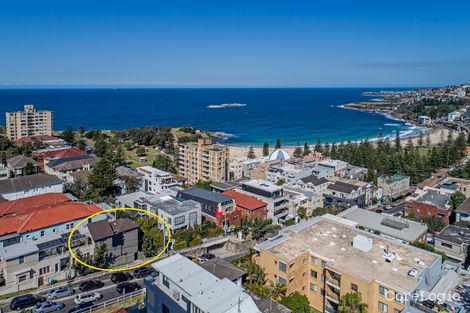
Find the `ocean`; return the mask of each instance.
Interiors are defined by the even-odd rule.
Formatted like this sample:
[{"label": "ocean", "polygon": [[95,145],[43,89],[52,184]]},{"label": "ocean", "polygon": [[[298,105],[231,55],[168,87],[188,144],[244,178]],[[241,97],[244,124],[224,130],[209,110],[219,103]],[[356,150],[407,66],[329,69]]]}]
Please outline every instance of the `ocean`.
[{"label": "ocean", "polygon": [[[284,145],[295,145],[307,142],[313,144],[319,139],[323,142],[335,142],[376,138],[380,133],[386,136],[394,136],[398,130],[403,138],[417,134],[424,129],[382,115],[341,108],[340,105],[373,98],[361,96],[361,92],[385,89],[363,88],[206,88],[124,89],[0,89],[0,107],[4,112],[22,110],[23,104],[34,104],[37,109],[45,109],[53,111],[53,129],[62,130],[69,126],[76,129],[80,126],[90,129],[123,129],[148,125],[177,127],[187,125],[224,134],[223,143],[237,145],[261,145],[266,140],[272,145],[278,137]],[[238,106],[223,106],[232,103],[241,104]]]}]

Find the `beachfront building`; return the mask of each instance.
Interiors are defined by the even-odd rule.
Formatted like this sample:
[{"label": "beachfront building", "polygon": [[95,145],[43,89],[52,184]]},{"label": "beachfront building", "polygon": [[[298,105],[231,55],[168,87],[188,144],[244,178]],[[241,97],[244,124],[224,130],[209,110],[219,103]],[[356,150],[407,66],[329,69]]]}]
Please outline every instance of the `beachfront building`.
[{"label": "beachfront building", "polygon": [[387,238],[398,240],[404,243],[413,243],[415,242],[426,243],[428,226],[427,225],[406,219],[370,211],[354,206],[344,211],[333,217],[335,220],[340,222],[345,219],[356,223],[356,227],[361,228],[365,230]]},{"label": "beachfront building", "polygon": [[142,175],[141,180],[141,190],[152,193],[156,194],[161,191],[171,188],[177,187],[181,187],[183,185],[176,181],[171,173],[149,166],[137,167],[137,172]]},{"label": "beachfront building", "polygon": [[277,165],[270,166],[267,171],[266,175],[266,179],[271,182],[276,183],[279,181],[283,181],[285,183],[289,184],[293,184],[299,180],[306,177],[310,176],[312,173],[312,168],[305,167],[298,164],[284,162]]},{"label": "beachfront building", "polygon": [[336,176],[340,177],[344,177],[346,175],[347,171],[348,163],[340,160],[333,160],[329,159],[329,160],[320,161],[313,169],[312,171],[314,175],[320,178],[322,177],[326,178]]},{"label": "beachfront building", "polygon": [[435,242],[434,246],[436,250],[445,253],[449,257],[460,262],[464,262],[470,258],[470,231],[468,228],[460,227],[453,225],[449,225],[440,232],[435,238]]},{"label": "beachfront building", "polygon": [[229,180],[235,180],[245,178],[250,178],[253,170],[257,168],[260,164],[268,161],[268,157],[263,157],[251,159],[246,157],[241,157],[239,158],[231,158],[229,164],[230,162],[229,169]]},{"label": "beachfront building", "polygon": [[218,144],[214,144],[211,139],[199,139],[197,143],[190,142],[190,143],[179,144],[178,170],[179,174],[188,179],[188,184],[193,185],[200,181],[226,181],[228,178],[229,167],[228,163],[229,157],[229,148],[226,146]]},{"label": "beachfront building", "polygon": [[264,180],[252,179],[252,180],[241,182],[241,188],[236,190],[242,193],[252,196],[263,202],[267,203],[267,217],[273,220],[274,223],[279,223],[289,218],[294,216],[290,195],[285,192],[283,187]]},{"label": "beachfront building", "polygon": [[377,186],[383,189],[383,195],[387,201],[392,201],[397,198],[404,195],[408,191],[410,187],[410,177],[402,174],[395,174],[390,176],[386,175],[381,176],[377,178]]},{"label": "beachfront building", "polygon": [[52,112],[45,110],[36,110],[34,105],[24,105],[24,110],[15,112],[6,112],[6,132],[7,136],[10,140],[15,141],[22,137],[38,135],[52,135]]},{"label": "beachfront building", "polygon": [[227,278],[219,278],[200,266],[180,254],[176,254],[167,258],[153,263],[152,266],[157,272],[155,279],[145,279],[146,295],[146,303],[147,313],[184,313],[188,312],[201,313],[261,313],[252,298],[239,286]]},{"label": "beachfront building", "polygon": [[58,177],[42,174],[33,174],[35,175],[22,176],[4,180],[0,180],[0,196],[7,200],[15,200],[32,196],[50,193],[62,193],[63,189],[63,183]]},{"label": "beachfront building", "polygon": [[405,207],[405,211],[408,215],[412,213],[416,218],[429,218],[436,217],[442,220],[445,224],[449,224],[449,218],[452,212],[451,199],[451,195],[455,192],[444,189],[440,189],[429,187],[425,187],[422,189],[417,189],[414,194],[406,198]]},{"label": "beachfront building", "polygon": [[322,217],[316,217],[281,230],[279,235],[255,246],[257,254],[254,258],[255,262],[263,268],[266,274],[266,285],[285,284],[287,296],[297,291],[306,296],[313,307],[322,312],[337,312],[341,297],[348,293],[357,292],[361,294],[363,303],[367,304],[369,313],[398,312],[407,312],[413,304],[408,296],[420,290],[429,291],[441,278],[442,256],[375,235]]},{"label": "beachfront building", "polygon": [[232,225],[240,225],[240,215],[233,197],[230,197],[220,193],[199,188],[191,188],[186,190],[180,190],[178,193],[177,198],[187,200],[192,200],[201,204],[202,214],[207,220],[215,222],[218,226],[227,228]]}]

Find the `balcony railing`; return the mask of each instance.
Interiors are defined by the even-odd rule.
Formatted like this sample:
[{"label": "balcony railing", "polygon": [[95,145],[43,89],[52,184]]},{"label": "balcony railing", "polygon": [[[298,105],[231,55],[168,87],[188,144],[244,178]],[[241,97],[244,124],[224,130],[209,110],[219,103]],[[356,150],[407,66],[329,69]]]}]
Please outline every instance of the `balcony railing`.
[{"label": "balcony railing", "polygon": [[331,292],[327,292],[326,294],[326,298],[329,300],[339,304],[339,296],[336,294]]}]

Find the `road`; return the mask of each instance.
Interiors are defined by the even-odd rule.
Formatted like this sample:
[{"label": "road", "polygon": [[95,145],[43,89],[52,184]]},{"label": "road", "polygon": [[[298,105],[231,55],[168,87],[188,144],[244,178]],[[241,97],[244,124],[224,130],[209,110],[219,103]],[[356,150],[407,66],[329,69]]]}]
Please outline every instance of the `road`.
[{"label": "road", "polygon": [[[99,301],[95,301],[94,304],[98,304],[115,298],[121,296],[116,290],[116,285],[110,279],[111,274],[106,274],[98,279],[106,284],[101,288],[93,290],[92,291],[100,293],[102,297]],[[66,306],[61,310],[55,312],[62,313],[68,312],[68,311],[76,306],[74,299],[75,295],[82,292],[78,288],[79,283],[72,283],[72,287],[75,291],[74,295],[54,300],[54,302],[62,303]],[[9,302],[7,303],[3,303],[1,307],[4,313],[11,312],[9,306]],[[132,279],[131,282],[135,282],[139,284],[143,288],[144,286],[142,277],[139,279]],[[38,295],[46,297],[47,295],[47,291],[38,293]]]}]

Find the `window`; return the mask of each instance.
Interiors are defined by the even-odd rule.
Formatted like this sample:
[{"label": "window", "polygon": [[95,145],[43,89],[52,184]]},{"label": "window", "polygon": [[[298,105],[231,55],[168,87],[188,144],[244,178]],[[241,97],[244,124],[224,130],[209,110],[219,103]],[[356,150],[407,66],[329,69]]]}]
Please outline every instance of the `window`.
[{"label": "window", "polygon": [[175,218],[175,226],[181,225],[181,224],[185,223],[185,216],[183,215],[181,216],[179,216]]},{"label": "window", "polygon": [[311,263],[313,264],[317,264],[318,260],[317,258],[312,256],[311,259]]},{"label": "window", "polygon": [[311,283],[310,284],[310,290],[314,292],[317,292],[317,288],[315,284]]},{"label": "window", "polygon": [[278,262],[279,268],[279,270],[283,272],[286,272],[287,269],[286,264],[280,261]]},{"label": "window", "polygon": [[402,294],[396,293],[395,294],[395,301],[401,304],[405,303],[404,302],[404,296]]},{"label": "window", "polygon": [[280,276],[278,278],[278,283],[281,285],[286,285],[286,279]]},{"label": "window", "polygon": [[385,296],[387,295],[388,291],[388,289],[384,287],[380,286],[379,287],[379,294]]},{"label": "window", "polygon": [[163,280],[163,284],[168,288],[170,288],[170,283],[167,277],[163,275],[162,280]]},{"label": "window", "polygon": [[41,230],[40,233],[41,238],[43,235],[44,237],[44,232],[45,234],[44,230]]},{"label": "window", "polygon": [[441,244],[444,248],[445,247],[452,249],[452,245],[444,242],[441,242]]},{"label": "window", "polygon": [[162,304],[162,313],[170,313],[170,309],[163,303]]},{"label": "window", "polygon": [[18,282],[22,282],[26,280],[27,279],[27,275],[25,274],[22,275],[18,277]]},{"label": "window", "polygon": [[355,284],[351,283],[351,290],[355,292],[358,292],[358,286]]},{"label": "window", "polygon": [[325,261],[321,261],[321,267],[324,268],[326,267],[326,262]]},{"label": "window", "polygon": [[321,278],[321,282],[324,283],[325,281],[325,277],[326,276],[322,275],[319,277]]},{"label": "window", "polygon": [[313,270],[310,270],[310,276],[316,279],[317,279],[317,272]]},{"label": "window", "polygon": [[387,312],[388,308],[389,307],[385,304],[379,301],[378,303],[378,307],[379,311],[383,312]]},{"label": "window", "polygon": [[19,259],[19,264],[23,264],[24,262],[24,256],[20,256]]}]

